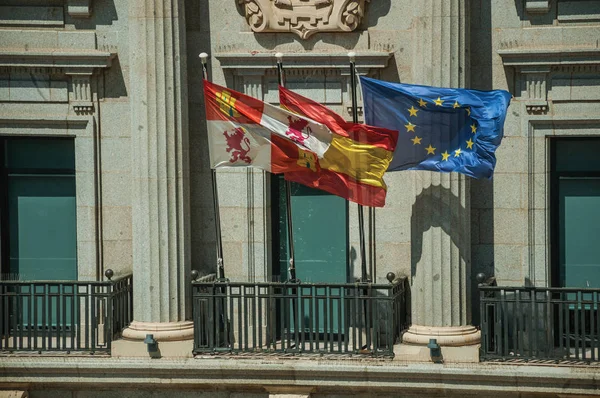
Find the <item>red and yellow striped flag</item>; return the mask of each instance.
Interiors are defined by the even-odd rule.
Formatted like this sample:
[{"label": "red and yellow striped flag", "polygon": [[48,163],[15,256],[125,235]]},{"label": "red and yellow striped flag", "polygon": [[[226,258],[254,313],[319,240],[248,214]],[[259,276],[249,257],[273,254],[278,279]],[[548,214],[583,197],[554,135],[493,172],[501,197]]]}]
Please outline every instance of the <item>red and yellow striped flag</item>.
[{"label": "red and yellow striped flag", "polygon": [[285,173],[286,180],[297,182],[312,187],[320,189],[365,206],[378,207],[384,207],[387,188],[383,176],[391,161],[398,139],[398,131],[354,123],[346,122],[343,118],[322,105],[280,86],[279,90],[281,106],[288,110],[323,124],[333,132],[333,137],[331,143],[322,158],[318,159],[318,167]]}]

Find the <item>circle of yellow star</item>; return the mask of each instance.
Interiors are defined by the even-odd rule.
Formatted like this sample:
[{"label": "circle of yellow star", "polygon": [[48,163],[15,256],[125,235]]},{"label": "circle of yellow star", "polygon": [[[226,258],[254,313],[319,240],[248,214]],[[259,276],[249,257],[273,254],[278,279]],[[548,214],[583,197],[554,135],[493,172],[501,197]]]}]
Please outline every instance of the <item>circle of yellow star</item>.
[{"label": "circle of yellow star", "polygon": [[446,150],[445,152],[441,154],[442,156],[442,161],[447,161],[450,155]]},{"label": "circle of yellow star", "polygon": [[443,99],[442,101],[440,97],[437,98],[439,99],[434,100],[434,101],[437,107],[438,106],[442,106],[442,105],[444,101]]},{"label": "circle of yellow star", "polygon": [[417,116],[418,109],[414,108],[414,106],[411,106],[410,110],[409,108],[408,110],[410,114],[410,116]]},{"label": "circle of yellow star", "polygon": [[466,110],[469,117],[471,115],[471,111],[470,108],[466,108]]},{"label": "circle of yellow star", "polygon": [[455,153],[454,157],[459,157],[462,152],[460,148],[456,150],[455,149]]},{"label": "circle of yellow star", "polygon": [[417,126],[411,123],[409,121],[407,125],[404,126],[407,128],[407,132],[415,132],[414,128]]},{"label": "circle of yellow star", "polygon": [[426,148],[425,149],[427,152],[427,154],[435,154],[435,149],[436,149],[434,146],[433,148],[431,144],[428,144],[430,145]]},{"label": "circle of yellow star", "polygon": [[427,104],[423,99],[419,99],[419,105],[422,107],[426,107],[426,103]]},{"label": "circle of yellow star", "polygon": [[456,100],[453,106],[453,108],[459,108],[460,106],[460,105]]},{"label": "circle of yellow star", "polygon": [[470,126],[473,134],[475,134],[477,131],[477,127],[475,123]]},{"label": "circle of yellow star", "polygon": [[473,149],[473,145],[474,143],[470,138],[467,142],[466,140],[467,148],[469,149]]},{"label": "circle of yellow star", "polygon": [[410,140],[413,142],[413,145],[421,144],[421,140],[423,139],[417,136]]}]

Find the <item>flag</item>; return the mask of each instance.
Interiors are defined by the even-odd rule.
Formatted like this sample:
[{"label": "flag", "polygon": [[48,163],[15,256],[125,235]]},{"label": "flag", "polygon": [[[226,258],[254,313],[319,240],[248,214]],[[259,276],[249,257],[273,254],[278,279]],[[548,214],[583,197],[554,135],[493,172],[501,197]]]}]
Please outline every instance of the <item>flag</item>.
[{"label": "flag", "polygon": [[484,91],[465,89],[442,88],[386,82],[360,76],[366,123],[400,131],[397,147],[388,171],[407,170],[426,170],[444,172],[459,172],[475,178],[491,178],[496,163],[495,152],[503,137],[503,125],[511,97],[510,93],[504,90]]},{"label": "flag", "polygon": [[274,173],[315,168],[316,158],[323,155],[330,145],[332,138],[332,133],[326,126],[238,92],[204,80],[204,90],[211,168],[224,167],[256,167]]},{"label": "flag", "polygon": [[326,125],[333,133],[331,145],[321,158],[317,159],[316,166],[310,169],[284,173],[286,180],[293,181],[337,195],[365,206],[384,207],[387,188],[383,176],[390,163],[398,136],[398,132],[362,124],[346,122],[343,118],[322,105],[280,86],[279,91],[281,105],[291,111]]}]

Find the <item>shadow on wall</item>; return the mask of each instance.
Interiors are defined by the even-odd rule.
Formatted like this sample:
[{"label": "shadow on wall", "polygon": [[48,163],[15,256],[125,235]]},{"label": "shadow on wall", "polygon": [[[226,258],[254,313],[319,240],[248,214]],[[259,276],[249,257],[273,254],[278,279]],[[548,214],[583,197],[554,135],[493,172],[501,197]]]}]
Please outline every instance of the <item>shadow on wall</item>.
[{"label": "shadow on wall", "polygon": [[363,23],[368,28],[377,26],[378,21],[382,17],[387,16],[391,8],[391,0],[380,0],[376,1],[372,1],[366,5],[366,19]]},{"label": "shadow on wall", "polygon": [[[471,209],[471,275],[474,276],[470,279],[471,285],[472,321],[475,326],[480,325],[480,313],[479,308],[480,298],[476,279],[473,277],[479,273],[483,273],[488,277],[495,276],[494,219],[494,181],[485,179],[471,179]],[[492,57],[494,50],[492,46],[492,10],[493,2],[471,2],[471,66],[470,87],[474,89],[487,90],[494,89]]]},{"label": "shadow on wall", "polygon": [[[449,236],[451,244],[457,247],[462,260],[466,265],[470,259],[463,257],[469,245],[459,234],[460,230],[458,225],[469,216],[466,212],[470,211],[460,204],[460,199],[456,196],[447,188],[440,185],[432,185],[424,188],[416,198],[415,202],[412,207],[411,222],[411,240],[412,244],[411,257],[411,283],[419,271],[416,266],[421,260],[423,252],[424,238],[424,233],[433,228],[441,228],[443,232]],[[436,281],[442,276],[434,274],[433,279]]]},{"label": "shadow on wall", "polygon": [[[65,11],[66,20],[64,21],[69,24],[73,24],[75,28],[83,30],[86,29],[94,30],[101,26],[105,26],[112,25],[114,21],[120,20],[115,4],[115,0],[94,0],[90,18],[75,18],[69,17]],[[127,15],[121,15],[121,18],[127,19]],[[127,7],[124,7],[125,11],[127,11]]]},{"label": "shadow on wall", "polygon": [[[198,271],[201,276],[217,272],[217,260],[215,222],[215,215],[213,207],[213,197],[210,165],[209,160],[208,141],[202,79],[202,64],[198,56],[200,52],[212,53],[212,46],[210,30],[210,5],[208,0],[186,0],[185,5],[187,58],[189,124],[190,192],[190,225],[192,268]],[[212,76],[211,71],[212,57],[209,56],[208,65],[209,80]]]},{"label": "shadow on wall", "polygon": [[104,76],[105,80],[104,85],[104,98],[119,98],[128,96],[127,89],[124,78],[122,69],[119,58],[117,55],[112,61],[111,67],[106,69],[104,72]]},{"label": "shadow on wall", "polygon": [[515,7],[521,21],[529,21],[533,25],[553,25],[555,19],[557,15],[557,5],[558,1],[549,1],[550,8],[547,11],[545,2],[541,2],[529,1],[531,9],[528,11],[526,7],[528,0],[515,0]]},{"label": "shadow on wall", "polygon": [[[460,236],[460,224],[470,218],[470,208],[466,208],[460,203],[460,199],[447,188],[440,185],[432,185],[426,187],[418,194],[412,208],[411,221],[411,286],[417,274],[424,271],[416,266],[421,262],[423,253],[427,249],[423,246],[433,244],[427,241],[426,233],[433,233],[430,229],[437,228],[441,229],[440,233],[448,235],[446,239],[442,238],[439,249],[433,249],[445,251],[448,258],[454,255],[461,255],[460,261],[466,269],[466,296],[468,300],[472,299],[473,286],[476,286],[475,272],[469,266],[471,259],[464,255],[469,252],[469,242],[465,241],[465,237]],[[430,276],[435,283],[444,277],[440,274],[435,274]],[[442,255],[442,268],[452,266]],[[472,307],[472,315],[477,311],[477,307]],[[452,247],[456,247],[457,253],[452,253]],[[442,284],[452,282],[441,280]]]}]

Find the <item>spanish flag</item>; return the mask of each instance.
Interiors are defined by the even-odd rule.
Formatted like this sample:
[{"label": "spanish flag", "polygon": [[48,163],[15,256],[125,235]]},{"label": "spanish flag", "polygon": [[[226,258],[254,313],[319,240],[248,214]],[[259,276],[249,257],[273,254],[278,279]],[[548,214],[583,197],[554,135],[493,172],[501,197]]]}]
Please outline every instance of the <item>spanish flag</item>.
[{"label": "spanish flag", "polygon": [[204,90],[209,149],[211,168],[228,167],[256,167],[272,173],[280,173],[316,169],[318,157],[322,157],[330,146],[333,135],[329,128],[322,124],[238,92],[204,80]]},{"label": "spanish flag", "polygon": [[346,122],[343,118],[317,102],[308,99],[280,86],[279,91],[281,106],[290,111],[323,124],[329,128],[333,133],[331,144],[322,157],[318,159],[318,167],[284,173],[287,180],[323,190],[362,205],[374,207],[384,207],[387,188],[383,176],[391,161],[398,139],[398,131],[392,130],[355,123]]}]

